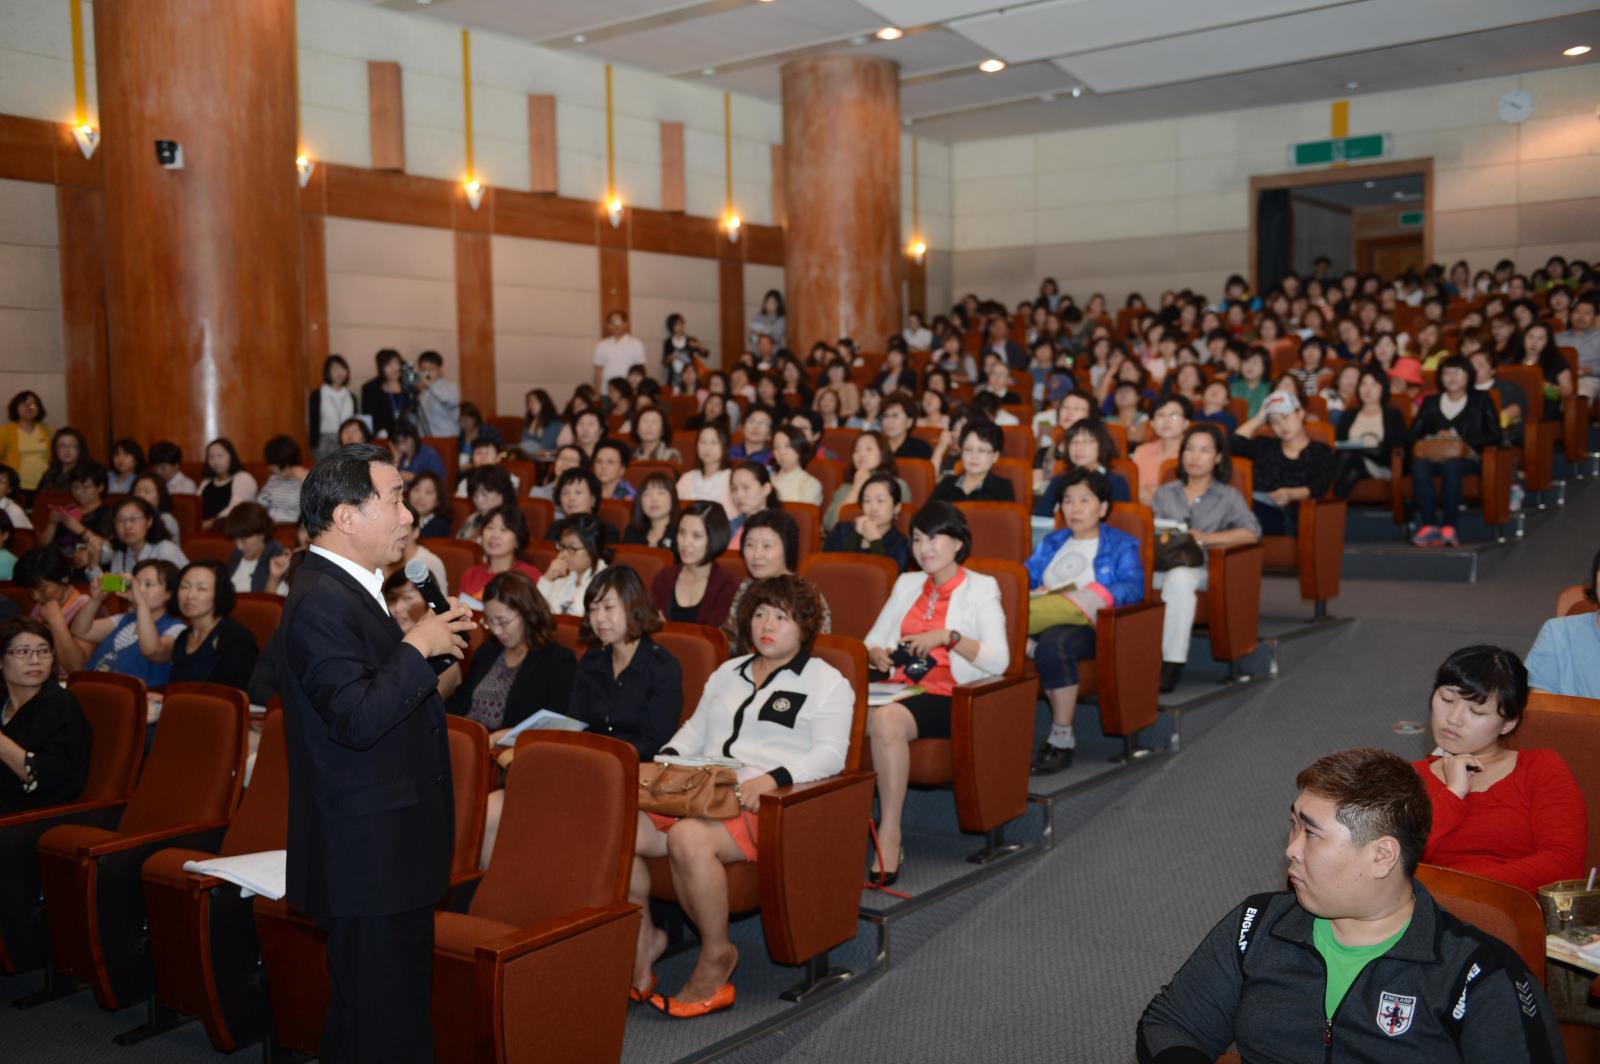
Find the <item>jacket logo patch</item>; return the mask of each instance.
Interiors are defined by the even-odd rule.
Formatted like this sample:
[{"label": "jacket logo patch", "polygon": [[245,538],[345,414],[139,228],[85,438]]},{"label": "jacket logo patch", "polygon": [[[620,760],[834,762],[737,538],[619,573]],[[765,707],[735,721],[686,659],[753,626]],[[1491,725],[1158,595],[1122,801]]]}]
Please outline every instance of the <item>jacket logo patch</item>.
[{"label": "jacket logo patch", "polygon": [[1529,982],[1519,980],[1515,984],[1521,1010],[1527,1017],[1533,1017],[1537,1015],[1537,1005],[1535,997],[1532,992]]},{"label": "jacket logo patch", "polygon": [[1242,954],[1247,950],[1250,939],[1250,931],[1258,912],[1256,907],[1248,907],[1244,913],[1238,936],[1238,949]]},{"label": "jacket logo patch", "polygon": [[757,720],[790,728],[794,728],[799,713],[807,698],[805,693],[792,691],[774,692],[763,705],[758,714]]},{"label": "jacket logo patch", "polygon": [[1481,972],[1481,968],[1477,963],[1473,963],[1465,978],[1460,996],[1452,1011],[1452,1018],[1458,1021],[1463,1018],[1466,1010],[1468,990],[1471,984]]},{"label": "jacket logo patch", "polygon": [[1396,1037],[1405,1033],[1411,1026],[1418,997],[1401,995],[1382,991],[1376,1021],[1378,1026],[1387,1036]]}]

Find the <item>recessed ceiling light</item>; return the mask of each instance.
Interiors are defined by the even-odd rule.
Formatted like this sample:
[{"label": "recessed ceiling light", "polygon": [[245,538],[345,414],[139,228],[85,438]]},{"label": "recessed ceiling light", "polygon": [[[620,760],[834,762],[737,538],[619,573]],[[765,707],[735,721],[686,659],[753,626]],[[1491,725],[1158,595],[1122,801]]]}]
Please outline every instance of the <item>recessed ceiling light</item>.
[{"label": "recessed ceiling light", "polygon": [[1071,95],[1073,98],[1077,98],[1081,97],[1083,90],[1081,86],[1074,86],[1071,90]]},{"label": "recessed ceiling light", "polygon": [[1569,57],[1574,57],[1586,54],[1591,51],[1591,46],[1585,45],[1575,45],[1564,50],[1562,54]]},{"label": "recessed ceiling light", "polygon": [[903,32],[900,28],[892,26],[887,26],[877,31],[875,35],[878,39],[886,41],[891,41],[899,39],[903,36]]},{"label": "recessed ceiling light", "polygon": [[1366,189],[1375,189],[1377,185],[1376,181],[1369,180],[1363,183]]},{"label": "recessed ceiling light", "polygon": [[1346,86],[1347,90],[1355,90],[1359,88],[1359,82],[1351,80],[1353,81],[1348,81]]},{"label": "recessed ceiling light", "polygon": [[1006,64],[1003,60],[996,58],[990,58],[985,60],[978,65],[978,69],[985,73],[996,73],[1006,69]]},{"label": "recessed ceiling light", "polygon": [[578,34],[573,37],[573,42],[577,44],[582,44],[586,43],[586,36],[583,34]]},{"label": "recessed ceiling light", "polygon": [[714,67],[708,67],[701,69],[702,76],[709,77],[715,75],[716,71]]}]

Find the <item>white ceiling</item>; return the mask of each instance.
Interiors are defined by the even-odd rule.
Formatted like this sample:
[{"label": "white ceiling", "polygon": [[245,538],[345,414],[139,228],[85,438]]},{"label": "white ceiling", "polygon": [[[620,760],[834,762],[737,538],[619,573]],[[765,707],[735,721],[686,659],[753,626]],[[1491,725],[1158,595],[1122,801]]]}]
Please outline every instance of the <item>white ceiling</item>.
[{"label": "white ceiling", "polygon": [[[885,56],[901,64],[901,115],[917,134],[941,140],[960,140],[1167,117],[1488,77],[1600,60],[1600,50],[1574,60],[1559,53],[1573,43],[1600,45],[1600,12],[1591,0],[978,0],[461,0],[373,0],[386,7],[502,33],[734,92],[779,100],[781,65],[796,56],[845,52]],[[981,74],[975,65],[992,56],[1010,64],[998,74]],[[907,31],[898,41],[879,41],[871,34],[889,24]]]}]

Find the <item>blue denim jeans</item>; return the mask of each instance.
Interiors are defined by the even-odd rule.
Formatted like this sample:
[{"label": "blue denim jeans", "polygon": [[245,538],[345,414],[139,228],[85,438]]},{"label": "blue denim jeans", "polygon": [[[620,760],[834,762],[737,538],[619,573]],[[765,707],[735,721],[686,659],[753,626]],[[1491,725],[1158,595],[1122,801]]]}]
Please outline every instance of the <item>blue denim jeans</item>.
[{"label": "blue denim jeans", "polygon": [[1046,630],[1035,637],[1036,643],[1034,659],[1040,677],[1041,689],[1047,691],[1076,685],[1079,681],[1078,662],[1093,656],[1095,649],[1095,628],[1091,625],[1059,625]]},{"label": "blue denim jeans", "polygon": [[1422,525],[1453,526],[1458,523],[1466,476],[1481,472],[1479,460],[1461,458],[1438,462],[1417,459],[1413,461],[1412,472],[1419,519]]}]

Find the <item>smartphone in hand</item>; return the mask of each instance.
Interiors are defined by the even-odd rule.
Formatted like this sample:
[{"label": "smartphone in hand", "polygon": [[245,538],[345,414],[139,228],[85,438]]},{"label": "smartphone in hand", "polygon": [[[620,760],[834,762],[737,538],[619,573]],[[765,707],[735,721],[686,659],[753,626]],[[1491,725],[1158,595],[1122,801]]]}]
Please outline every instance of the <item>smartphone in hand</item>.
[{"label": "smartphone in hand", "polygon": [[101,575],[99,585],[101,590],[108,593],[119,594],[125,594],[128,590],[128,582],[123,575],[109,573]]}]

